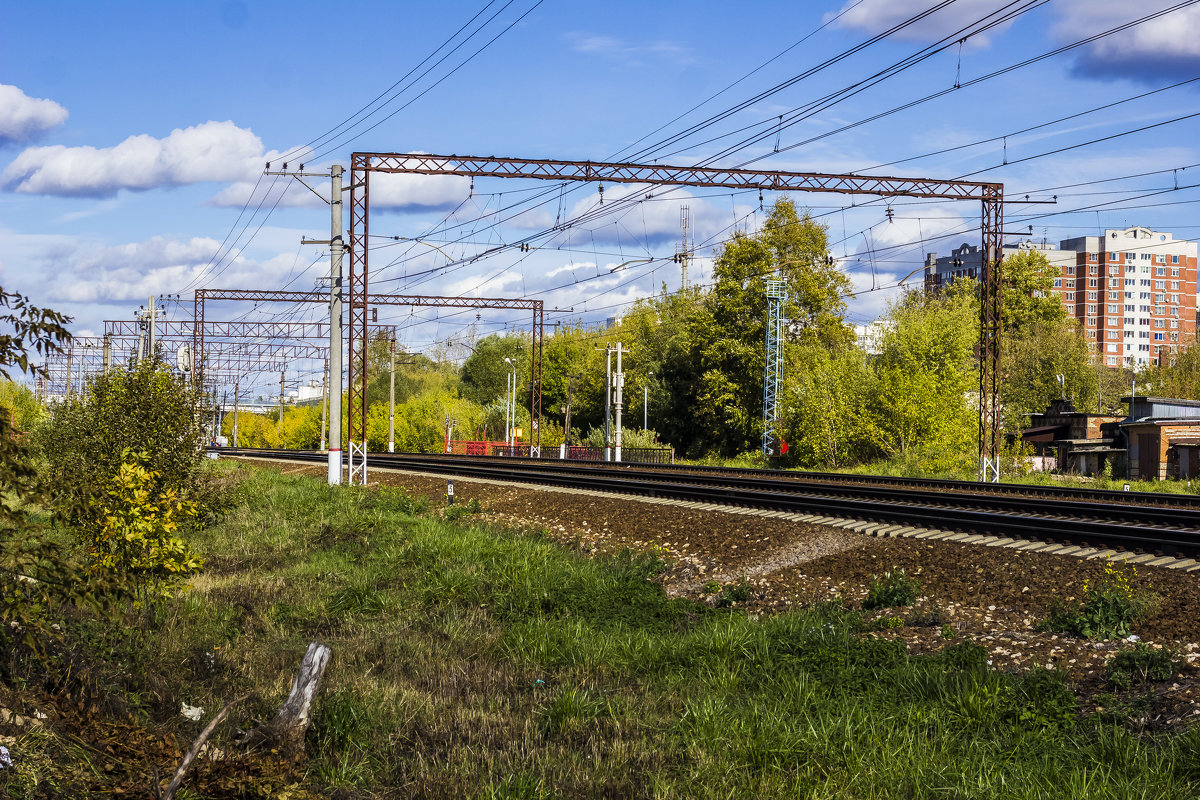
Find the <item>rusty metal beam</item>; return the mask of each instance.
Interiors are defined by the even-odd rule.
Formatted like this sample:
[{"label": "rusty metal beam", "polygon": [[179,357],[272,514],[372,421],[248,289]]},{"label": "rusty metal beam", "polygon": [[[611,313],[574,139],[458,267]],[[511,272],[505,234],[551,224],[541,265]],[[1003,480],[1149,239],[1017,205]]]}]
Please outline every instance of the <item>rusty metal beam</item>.
[{"label": "rusty metal beam", "polygon": [[[399,153],[359,153],[351,155],[352,209],[350,246],[352,267],[350,285],[351,305],[357,300],[365,310],[368,281],[369,176],[372,172],[638,184],[871,195],[883,197],[898,196],[953,200],[980,200],[983,207],[982,235],[984,260],[980,329],[979,463],[981,480],[998,480],[998,382],[1001,330],[999,313],[1002,281],[1002,225],[1003,183],[908,177],[873,176],[667,165]],[[351,393],[357,380],[365,387],[365,376],[358,376],[351,365]],[[362,185],[362,192],[357,196],[353,187]],[[350,426],[356,425],[353,410]],[[365,431],[365,408],[361,425]]]}]

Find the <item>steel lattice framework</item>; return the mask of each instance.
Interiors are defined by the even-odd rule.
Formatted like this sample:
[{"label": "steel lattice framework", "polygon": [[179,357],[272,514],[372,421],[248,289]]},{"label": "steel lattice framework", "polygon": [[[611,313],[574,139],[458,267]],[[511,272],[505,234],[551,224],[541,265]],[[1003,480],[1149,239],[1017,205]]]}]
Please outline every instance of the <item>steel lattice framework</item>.
[{"label": "steel lattice framework", "polygon": [[783,364],[784,325],[785,321],[784,307],[787,299],[786,281],[772,279],[766,281],[766,296],[768,303],[768,316],[766,328],[764,383],[763,433],[762,446],[764,454],[769,455],[775,454],[774,441],[778,433],[777,429],[779,421],[778,400],[778,391],[782,382]]},{"label": "steel lattice framework", "polygon": [[[832,193],[980,201],[982,206],[982,298],[980,322],[979,460],[981,480],[999,480],[998,445],[998,379],[1001,339],[1000,320],[1003,196],[1002,183],[846,174],[833,174],[647,164],[397,153],[359,153],[351,154],[350,275],[350,338],[367,335],[369,205],[370,175],[375,172],[641,184]],[[350,437],[365,430],[365,408],[363,402],[365,353],[356,369],[353,349],[350,366]]]},{"label": "steel lattice framework", "polygon": [[[542,399],[541,384],[544,329],[544,301],[518,298],[503,298],[375,294],[359,297],[359,314],[355,315],[355,298],[351,298],[351,324],[348,328],[349,376],[349,430],[348,434],[351,478],[355,476],[354,454],[365,454],[365,421],[366,413],[363,384],[356,383],[356,378],[365,379],[366,347],[361,347],[355,352],[355,320],[359,321],[360,342],[368,341],[373,330],[389,332],[394,336],[395,326],[375,326],[367,323],[367,307],[383,305],[482,309],[511,309],[532,311],[531,391],[531,417],[536,439],[533,446],[540,452],[540,426]],[[204,316],[207,301],[228,300],[266,302],[329,303],[329,294],[324,291],[308,291],[221,289],[197,289],[194,296],[195,342],[196,352],[202,352],[205,345],[204,333],[209,329]],[[357,468],[363,476],[364,459]],[[352,285],[354,272],[352,255],[351,264]],[[359,360],[359,370],[355,370],[356,356]]]}]

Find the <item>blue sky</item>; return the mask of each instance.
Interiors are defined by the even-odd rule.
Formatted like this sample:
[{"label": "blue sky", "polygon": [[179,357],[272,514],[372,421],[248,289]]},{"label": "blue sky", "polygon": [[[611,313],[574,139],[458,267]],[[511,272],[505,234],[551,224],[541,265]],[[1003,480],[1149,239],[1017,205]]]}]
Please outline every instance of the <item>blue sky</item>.
[{"label": "blue sky", "polygon": [[[261,176],[264,163],[285,153],[317,170],[348,162],[351,151],[406,151],[592,160],[631,158],[786,169],[952,178],[971,173],[1005,183],[1011,195],[1059,196],[1058,207],[1008,205],[1006,230],[1032,229],[1052,241],[1134,223],[1196,239],[1195,191],[1200,161],[1197,132],[1200,83],[1164,88],[1200,76],[1200,2],[971,86],[970,81],[1171,6],[1166,0],[1021,0],[838,0],[742,4],[475,0],[440,4],[264,2],[29,3],[0,0],[0,26],[11,32],[0,51],[0,284],[74,316],[77,334],[99,334],[105,319],[127,319],[148,296],[213,288],[311,288],[328,263],[320,247],[300,247],[300,236],[328,237],[328,212],[305,187]],[[377,192],[371,228],[382,233],[430,243],[392,242],[372,255],[374,291],[542,297],[549,320],[604,320],[638,297],[680,283],[675,253],[681,204],[689,205],[697,251],[691,278],[701,281],[719,242],[761,220],[757,193],[699,190],[647,193],[646,187],[606,187],[604,214],[595,184],[569,186],[536,207],[528,199],[551,185],[519,180],[397,179]],[[977,206],[896,199],[892,204],[831,196],[795,195],[829,226],[831,250],[856,284],[848,305],[852,321],[873,320],[896,295],[896,281],[920,266],[923,254],[978,240]],[[406,347],[427,352],[523,322],[518,317],[384,309],[379,320],[403,325]],[[793,123],[794,111],[868,78],[945,38],[949,45],[914,66]],[[369,123],[320,147],[303,148],[378,98],[397,93]],[[208,317],[318,317],[320,311],[227,306]],[[958,43],[961,32],[1004,11],[1024,13]],[[731,108],[735,112],[670,145],[649,147]],[[837,129],[939,92],[943,95],[836,134]],[[929,16],[848,54],[884,31],[940,4]],[[477,255],[530,235],[538,245],[530,254],[505,248]],[[553,227],[586,211],[593,221]],[[1091,110],[1160,89],[1153,95],[1098,111]],[[446,41],[441,64],[426,58]],[[793,80],[841,54],[837,63]],[[1074,119],[1019,133],[1075,113]]]}]

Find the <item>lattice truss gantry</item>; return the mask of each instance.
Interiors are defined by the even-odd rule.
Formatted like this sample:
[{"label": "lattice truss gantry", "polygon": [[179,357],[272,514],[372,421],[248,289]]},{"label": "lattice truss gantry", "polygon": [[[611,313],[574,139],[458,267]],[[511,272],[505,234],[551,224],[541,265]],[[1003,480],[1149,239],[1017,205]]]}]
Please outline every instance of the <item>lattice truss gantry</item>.
[{"label": "lattice truss gantry", "polygon": [[[373,173],[392,173],[618,183],[788,191],[980,201],[982,208],[982,299],[979,332],[980,379],[979,386],[979,459],[981,480],[998,480],[998,379],[1001,339],[1000,320],[1003,196],[1002,183],[917,178],[604,162],[527,159],[405,153],[360,152],[352,154],[350,186],[351,196],[349,294],[350,317],[348,339],[367,337],[369,274],[370,179]],[[350,440],[360,437],[365,429],[365,352],[356,354],[351,345],[349,402]],[[540,375],[530,386],[540,397]]]}]

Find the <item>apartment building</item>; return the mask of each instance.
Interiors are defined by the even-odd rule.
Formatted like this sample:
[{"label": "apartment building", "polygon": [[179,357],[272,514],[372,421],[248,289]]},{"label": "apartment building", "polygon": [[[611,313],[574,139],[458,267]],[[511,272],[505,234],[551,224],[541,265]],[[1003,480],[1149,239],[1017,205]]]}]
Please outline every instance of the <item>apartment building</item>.
[{"label": "apartment building", "polygon": [[[1123,229],[1106,229],[1103,236],[1086,236],[1063,240],[1057,245],[1027,241],[1003,248],[1006,256],[1029,250],[1042,253],[1057,272],[1053,287],[1068,315],[1078,320],[1085,336],[1094,344],[1108,366],[1170,362],[1172,355],[1188,345],[1195,338],[1197,298],[1197,244],[1140,226]],[[943,258],[931,253],[926,256],[926,286],[936,287],[962,277],[980,277],[981,259],[978,247],[964,244]]]}]

